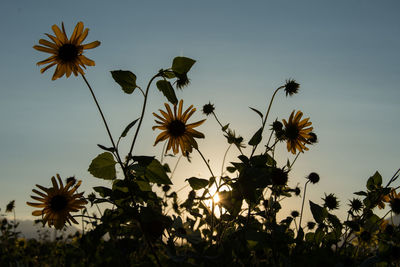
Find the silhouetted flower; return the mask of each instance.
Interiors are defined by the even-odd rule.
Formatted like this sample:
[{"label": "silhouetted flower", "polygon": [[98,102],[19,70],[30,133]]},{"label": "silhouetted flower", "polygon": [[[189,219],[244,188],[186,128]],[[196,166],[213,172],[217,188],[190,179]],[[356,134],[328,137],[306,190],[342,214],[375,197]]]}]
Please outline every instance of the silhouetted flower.
[{"label": "silhouetted flower", "polygon": [[294,110],[289,117],[288,122],[283,118],[283,122],[285,127],[284,131],[284,135],[287,142],[287,150],[296,155],[297,150],[301,152],[309,149],[305,145],[310,137],[309,133],[313,130],[313,127],[307,127],[312,124],[308,118],[301,120],[303,113],[299,110],[294,116]]},{"label": "silhouetted flower", "polygon": [[82,198],[83,193],[74,194],[82,182],[78,181],[76,185],[72,187],[72,182],[68,183],[64,188],[63,182],[57,173],[58,185],[54,176],[51,178],[53,187],[47,188],[40,185],[35,185],[39,188],[44,191],[44,193],[35,189],[31,190],[39,196],[30,196],[41,203],[35,203],[27,202],[28,205],[38,208],[43,208],[39,210],[32,211],[32,215],[37,216],[42,216],[43,223],[49,226],[54,225],[56,229],[61,229],[67,221],[71,225],[71,221],[76,224],[79,223],[71,216],[70,212],[76,212],[83,208],[87,201]]},{"label": "silhouetted flower", "polygon": [[310,221],[308,222],[307,223],[307,228],[310,230],[314,229],[314,228],[316,224],[315,222]]},{"label": "silhouetted flower", "polygon": [[15,206],[15,200],[13,200],[9,202],[6,207],[6,212],[12,212],[14,210]]},{"label": "silhouetted flower", "polygon": [[321,199],[325,201],[324,206],[330,210],[338,209],[339,205],[339,202],[336,196],[332,193],[327,195],[325,193],[325,198],[323,198]]},{"label": "silhouetted flower", "polygon": [[291,212],[291,216],[294,218],[298,217],[299,216],[299,212],[295,210]]},{"label": "silhouetted flower", "polygon": [[287,97],[288,96],[292,96],[292,95],[297,93],[299,89],[300,85],[293,79],[289,79],[285,81],[287,82],[286,83],[284,89]]},{"label": "silhouetted flower", "polygon": [[100,45],[100,41],[96,41],[86,44],[82,44],[88,34],[89,28],[84,29],[84,26],[82,22],[78,22],[69,40],[62,22],[62,32],[57,25],[53,25],[52,29],[56,36],[45,34],[50,38],[52,42],[40,38],[39,43],[44,46],[36,45],[32,47],[35,49],[44,52],[52,54],[50,57],[37,63],[37,65],[49,64],[47,66],[41,69],[41,73],[45,72],[48,69],[56,65],[56,69],[53,75],[52,80],[62,77],[65,73],[67,78],[73,73],[76,77],[79,73],[83,75],[85,71],[80,67],[86,68],[85,65],[90,66],[94,66],[95,62],[89,59],[82,54],[85,49],[91,49]]},{"label": "silhouetted flower", "polygon": [[236,133],[230,129],[229,128],[224,136],[227,138],[227,142],[230,144],[234,144],[239,148],[243,148],[246,146],[242,143],[243,141],[243,137],[239,136],[236,136]]},{"label": "silhouetted flower", "polygon": [[210,103],[206,104],[203,107],[202,111],[204,114],[208,116],[208,115],[212,114],[215,109],[214,105]]},{"label": "silhouetted flower", "polygon": [[169,104],[165,103],[165,105],[167,112],[159,110],[162,116],[153,113],[153,115],[161,121],[155,120],[156,123],[160,124],[160,126],[153,126],[152,128],[153,130],[157,129],[164,130],[157,137],[155,141],[154,146],[159,142],[169,139],[168,142],[166,151],[172,149],[174,154],[178,154],[180,148],[183,155],[187,152],[191,152],[193,147],[197,149],[197,143],[194,138],[204,138],[204,134],[193,129],[194,128],[199,126],[206,120],[202,120],[191,124],[187,124],[187,121],[192,115],[196,110],[192,105],[184,112],[182,114],[183,100],[180,100],[178,110],[176,105],[174,105],[174,112],[173,114]]},{"label": "silhouetted flower", "polygon": [[280,121],[276,120],[272,123],[271,127],[272,125],[272,130],[277,131],[275,132],[282,131],[283,127],[283,125]]},{"label": "silhouetted flower", "polygon": [[175,82],[177,89],[182,89],[187,86],[189,85],[190,81],[187,76],[186,74],[177,74],[176,72],[177,80]]},{"label": "silhouetted flower", "polygon": [[318,174],[314,172],[311,172],[306,178],[313,184],[315,184],[319,182],[320,178]]},{"label": "silhouetted flower", "polygon": [[71,185],[74,185],[77,181],[75,177],[73,176],[71,177],[66,178],[66,182],[67,184],[71,182]]},{"label": "silhouetted flower", "polygon": [[362,210],[363,204],[359,199],[355,198],[353,198],[350,202],[349,207],[350,205],[350,210],[356,212],[360,212]]},{"label": "silhouetted flower", "polygon": [[310,144],[314,144],[318,142],[318,140],[317,136],[314,132],[310,132],[309,134],[310,138],[309,137],[308,141]]},{"label": "silhouetted flower", "polygon": [[288,172],[280,168],[275,168],[275,166],[272,170],[271,176],[273,185],[276,185],[281,186],[286,185],[286,184],[288,180]]}]

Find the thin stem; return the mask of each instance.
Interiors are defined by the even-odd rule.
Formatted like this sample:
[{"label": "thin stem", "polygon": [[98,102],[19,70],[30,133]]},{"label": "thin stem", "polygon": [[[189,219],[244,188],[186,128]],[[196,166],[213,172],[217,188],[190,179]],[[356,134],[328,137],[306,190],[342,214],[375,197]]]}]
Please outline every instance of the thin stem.
[{"label": "thin stem", "polygon": [[[286,86],[281,86],[279,87],[275,90],[271,99],[265,116],[262,124],[262,129],[261,133],[262,133],[265,127],[266,122],[272,105],[272,103],[277,92],[281,89],[285,87]],[[258,145],[258,144],[254,146],[250,157],[252,157]]]},{"label": "thin stem", "polygon": [[303,197],[301,210],[299,222],[299,229],[301,226],[301,224],[303,212],[304,205],[306,193],[307,183],[308,185],[309,181],[308,179],[307,182],[305,184]]},{"label": "thin stem", "polygon": [[155,251],[150,241],[146,238],[146,240],[152,252],[152,253],[154,256],[156,260],[159,267],[162,267],[161,263],[156,253],[155,252]]},{"label": "thin stem", "polygon": [[400,172],[400,168],[399,168],[392,177],[389,181],[387,185],[386,184],[386,188],[397,178],[396,175]]},{"label": "thin stem", "polygon": [[300,154],[300,150],[291,164],[290,163],[289,170],[290,170],[296,161]]},{"label": "thin stem", "polygon": [[172,171],[170,176],[170,180],[172,180],[174,174],[177,168],[178,164],[180,161],[182,157],[182,155],[180,155],[174,167],[173,171]]},{"label": "thin stem", "polygon": [[124,171],[124,167],[120,158],[117,147],[114,142],[113,138],[109,129],[108,125],[101,108],[98,102],[93,90],[90,85],[85,76],[83,74],[81,75],[89,89],[97,107],[100,114],[104,123],[106,129],[111,142],[116,154],[118,162],[121,166]]},{"label": "thin stem", "polygon": [[160,161],[161,165],[163,162],[164,157],[165,151],[164,153],[167,142],[164,142],[161,154]]},{"label": "thin stem", "polygon": [[147,103],[148,94],[150,86],[154,79],[160,76],[162,72],[159,72],[151,78],[147,86],[146,91],[144,95],[144,102],[138,126],[137,126],[133,141],[132,142],[128,155],[126,165],[127,165],[129,161],[132,156],[132,152],[138,135],[141,125],[143,120],[146,107]]},{"label": "thin stem", "polygon": [[203,155],[198,148],[195,148],[198,152],[207,166],[207,167],[209,170],[213,178],[217,177],[213,174],[213,173],[211,169],[209,164]]},{"label": "thin stem", "polygon": [[224,155],[222,164],[221,169],[221,177],[223,176],[224,172],[224,165],[226,158],[228,152],[231,147],[232,144],[230,144],[227,149]]}]

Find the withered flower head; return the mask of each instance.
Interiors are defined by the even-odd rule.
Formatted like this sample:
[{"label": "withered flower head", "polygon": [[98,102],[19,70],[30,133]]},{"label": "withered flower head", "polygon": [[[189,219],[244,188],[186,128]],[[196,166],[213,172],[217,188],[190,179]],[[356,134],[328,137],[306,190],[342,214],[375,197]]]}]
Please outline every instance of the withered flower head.
[{"label": "withered flower head", "polygon": [[203,107],[202,111],[204,114],[208,116],[208,115],[212,114],[215,109],[214,105],[210,103],[206,104]]},{"label": "withered flower head", "polygon": [[286,83],[284,88],[286,95],[287,96],[291,96],[297,93],[299,89],[300,85],[293,79],[289,79],[285,81],[287,82]]},{"label": "withered flower head", "polygon": [[350,205],[350,210],[356,212],[360,212],[362,210],[363,204],[359,199],[355,198],[353,198],[350,202],[349,207]]},{"label": "withered flower head", "polygon": [[324,202],[324,207],[328,208],[330,210],[338,209],[339,205],[339,202],[336,196],[332,193],[327,195],[325,193],[325,198],[322,198],[322,199],[325,203]]},{"label": "withered flower head", "polygon": [[190,81],[186,74],[179,74],[175,73],[175,74],[177,78],[177,80],[175,82],[177,89],[182,89],[187,86],[189,85]]},{"label": "withered flower head", "polygon": [[315,184],[319,182],[320,178],[318,174],[314,172],[311,172],[306,178],[313,184]]}]

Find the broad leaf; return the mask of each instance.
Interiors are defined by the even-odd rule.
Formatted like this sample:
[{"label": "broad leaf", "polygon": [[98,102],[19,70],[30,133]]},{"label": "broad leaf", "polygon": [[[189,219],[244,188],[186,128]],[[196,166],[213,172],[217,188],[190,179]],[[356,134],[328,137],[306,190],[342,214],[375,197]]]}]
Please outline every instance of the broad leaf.
[{"label": "broad leaf", "polygon": [[314,219],[317,223],[321,224],[326,217],[327,216],[326,211],[324,208],[316,204],[311,201],[309,201],[310,205],[310,208]]},{"label": "broad leaf", "polygon": [[145,177],[151,182],[159,184],[172,184],[164,168],[158,160],[154,159],[146,168],[145,173]]},{"label": "broad leaf", "polygon": [[196,61],[192,59],[185,57],[175,57],[173,61],[172,68],[172,69],[175,73],[182,74],[186,74],[191,68]]},{"label": "broad leaf", "polygon": [[203,179],[194,177],[192,177],[185,180],[189,182],[189,183],[192,188],[192,189],[197,190],[204,188],[209,184],[209,181],[207,179]]},{"label": "broad leaf", "polygon": [[169,81],[163,80],[159,80],[156,84],[157,87],[163,94],[168,100],[169,102],[173,104],[177,104],[178,102],[175,92],[172,86]]},{"label": "broad leaf", "polygon": [[95,177],[105,179],[107,180],[111,180],[116,178],[116,174],[115,165],[116,163],[112,154],[108,152],[103,152],[105,153],[100,154],[94,159],[92,161],[89,167],[88,171]]},{"label": "broad leaf", "polygon": [[136,75],[129,71],[117,70],[115,71],[111,71],[112,76],[115,81],[120,85],[125,93],[130,94],[132,93],[137,86],[136,83]]},{"label": "broad leaf", "polygon": [[248,143],[249,145],[253,146],[257,145],[261,142],[262,138],[262,130],[264,129],[260,128],[253,136]]},{"label": "broad leaf", "polygon": [[99,187],[93,187],[93,190],[99,193],[101,197],[105,197],[113,195],[112,194],[112,190],[108,188],[101,186],[97,186]]}]

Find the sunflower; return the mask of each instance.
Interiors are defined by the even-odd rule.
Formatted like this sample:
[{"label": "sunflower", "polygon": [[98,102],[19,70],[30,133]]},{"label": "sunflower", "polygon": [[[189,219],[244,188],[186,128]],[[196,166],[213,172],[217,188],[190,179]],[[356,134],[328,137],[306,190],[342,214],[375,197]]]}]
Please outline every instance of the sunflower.
[{"label": "sunflower", "polygon": [[194,128],[202,124],[205,120],[202,120],[194,123],[188,124],[187,123],[188,120],[196,110],[192,105],[188,108],[182,113],[183,100],[180,100],[177,113],[177,105],[174,105],[174,110],[173,114],[169,104],[165,103],[165,105],[167,112],[159,110],[162,116],[158,115],[155,113],[152,114],[158,119],[154,121],[161,125],[157,126],[152,127],[153,130],[157,129],[164,130],[157,137],[155,141],[154,146],[158,143],[169,138],[166,151],[172,149],[174,154],[178,154],[180,148],[183,154],[186,154],[188,152],[192,152],[192,147],[197,148],[197,143],[194,138],[204,138],[204,134],[193,129]]},{"label": "sunflower", "polygon": [[43,224],[48,224],[48,226],[54,225],[56,229],[61,229],[67,221],[71,226],[71,221],[76,224],[79,223],[71,216],[70,212],[77,212],[78,210],[83,208],[87,201],[82,198],[83,193],[74,194],[82,182],[78,181],[74,187],[72,181],[67,183],[65,188],[59,174],[57,174],[58,184],[54,176],[51,178],[53,187],[47,188],[40,185],[35,185],[40,189],[44,191],[44,193],[35,189],[31,190],[39,196],[30,196],[34,199],[42,203],[35,203],[27,202],[28,205],[34,207],[44,209],[32,211],[32,215],[37,216],[42,216]]},{"label": "sunflower", "polygon": [[36,45],[32,47],[35,49],[44,52],[52,54],[50,57],[37,63],[37,65],[49,64],[40,70],[42,74],[45,71],[57,64],[56,69],[53,75],[52,80],[62,77],[65,73],[68,78],[73,72],[76,77],[80,72],[83,76],[84,72],[81,66],[86,69],[85,65],[90,66],[94,66],[95,62],[89,59],[82,54],[84,49],[91,49],[100,45],[100,41],[96,41],[86,44],[82,44],[88,34],[89,28],[84,29],[84,26],[82,22],[78,22],[69,40],[62,22],[62,32],[57,25],[53,25],[52,29],[56,36],[45,34],[50,38],[52,42],[41,38],[38,43],[44,46]]},{"label": "sunflower", "polygon": [[313,127],[307,127],[312,124],[308,118],[301,120],[303,114],[300,110],[294,115],[295,111],[293,111],[289,117],[288,122],[283,118],[283,123],[285,127],[284,132],[284,136],[287,143],[287,148],[291,153],[296,154],[296,150],[303,152],[303,150],[308,150],[308,148],[304,145],[310,142],[307,141],[311,138],[310,133],[313,129]]}]

